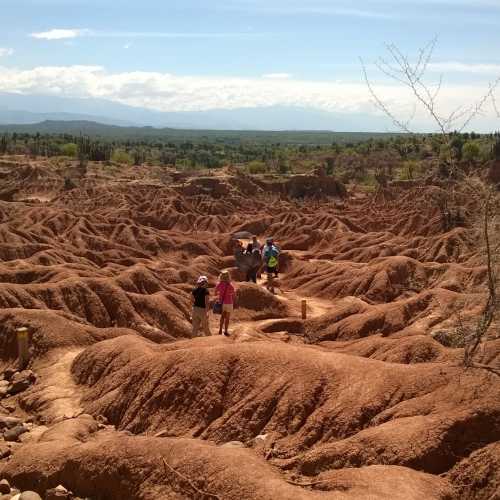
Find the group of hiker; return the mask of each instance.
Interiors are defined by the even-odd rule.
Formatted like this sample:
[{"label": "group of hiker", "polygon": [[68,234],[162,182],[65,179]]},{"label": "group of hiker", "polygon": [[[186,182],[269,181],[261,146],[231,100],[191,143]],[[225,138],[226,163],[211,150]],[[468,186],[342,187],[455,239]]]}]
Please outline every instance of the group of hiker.
[{"label": "group of hiker", "polygon": [[257,278],[263,266],[267,276],[278,276],[279,268],[279,259],[280,249],[272,237],[266,239],[265,245],[261,245],[256,236],[252,236],[252,238],[245,249],[240,241],[236,241],[236,248],[235,255],[237,267],[246,273],[246,281],[257,283]]},{"label": "group of hiker", "polygon": [[[210,310],[220,315],[219,330],[219,335],[230,336],[228,331],[231,316],[236,304],[236,291],[231,279],[229,271],[222,271],[215,289],[216,298],[213,304],[210,297],[208,276],[200,276],[192,293],[193,308],[192,313],[192,331],[193,337],[197,336],[201,327],[205,336],[210,336],[209,317]],[[269,282],[272,278],[278,276],[280,247],[274,243],[274,238],[266,238],[266,244],[262,246],[255,235],[245,249],[240,240],[236,240],[235,256],[238,267],[246,270],[246,281],[257,283],[257,277],[263,266]]]}]

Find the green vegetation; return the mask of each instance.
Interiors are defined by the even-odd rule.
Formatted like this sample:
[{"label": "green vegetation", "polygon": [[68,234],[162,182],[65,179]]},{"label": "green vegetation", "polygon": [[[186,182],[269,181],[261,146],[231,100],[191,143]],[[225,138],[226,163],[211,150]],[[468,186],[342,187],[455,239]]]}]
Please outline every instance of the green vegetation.
[{"label": "green vegetation", "polygon": [[481,149],[479,145],[476,141],[467,141],[462,147],[462,157],[465,161],[470,163],[478,160],[480,155]]},{"label": "green vegetation", "polygon": [[46,121],[38,124],[22,125],[0,125],[0,135],[5,133],[53,135],[61,135],[65,134],[75,136],[84,135],[95,138],[106,139],[112,141],[159,142],[181,143],[185,142],[198,143],[219,143],[235,145],[249,143],[295,145],[328,145],[334,142],[339,144],[363,142],[369,139],[385,139],[389,137],[394,137],[402,134],[388,133],[343,132],[315,131],[250,131],[186,129],[182,129],[143,127],[124,127],[100,124],[95,122],[79,121]]},{"label": "green vegetation", "polygon": [[249,174],[262,174],[266,173],[267,169],[267,168],[266,164],[262,161],[257,160],[253,160],[247,164],[247,170]]},{"label": "green vegetation", "polygon": [[126,151],[121,149],[118,149],[114,150],[111,156],[111,160],[116,163],[132,165],[134,161],[133,157]]},{"label": "green vegetation", "polygon": [[[449,176],[453,165],[463,165],[464,169],[483,164],[493,159],[500,159],[500,133],[484,135],[451,133],[446,139],[440,134],[340,134],[321,132],[271,132],[191,131],[147,129],[148,137],[120,138],[112,135],[110,131],[130,132],[137,129],[103,126],[94,124],[100,132],[107,131],[108,135],[73,135],[69,132],[52,133],[8,131],[0,135],[0,154],[25,154],[33,156],[77,158],[83,176],[88,161],[140,166],[144,169],[151,165],[175,167],[179,170],[212,169],[230,165],[251,174],[285,175],[289,173],[321,172],[325,175],[334,175],[345,183],[354,182],[371,188],[392,181],[408,181],[437,172],[443,176]],[[46,122],[54,126],[63,127],[61,122]],[[76,125],[69,123],[68,129]]]},{"label": "green vegetation", "polygon": [[76,157],[78,153],[78,145],[75,143],[67,143],[62,145],[61,144],[60,149],[61,155],[71,157]]}]

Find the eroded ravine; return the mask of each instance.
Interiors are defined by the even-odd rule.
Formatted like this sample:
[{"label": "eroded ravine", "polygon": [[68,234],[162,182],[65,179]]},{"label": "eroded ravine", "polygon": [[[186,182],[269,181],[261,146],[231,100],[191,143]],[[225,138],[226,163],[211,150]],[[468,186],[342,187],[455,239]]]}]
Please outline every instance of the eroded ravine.
[{"label": "eroded ravine", "polygon": [[[194,185],[157,186],[98,177],[76,189],[49,197],[30,185],[30,202],[0,202],[0,353],[3,368],[16,364],[15,328],[27,325],[32,336],[34,384],[20,393],[1,400],[31,426],[0,465],[0,473],[21,486],[44,490],[62,483],[82,497],[114,499],[195,498],[201,490],[221,498],[402,498],[459,498],[453,488],[472,498],[489,500],[497,484],[496,467],[500,433],[499,382],[491,372],[461,368],[462,349],[444,346],[432,337],[437,331],[450,329],[458,310],[473,317],[483,302],[485,270],[466,227],[443,232],[435,210],[419,192],[400,191],[390,207],[382,204],[375,210],[369,197],[359,195],[353,203],[315,202],[314,207],[283,197],[269,210],[265,191],[251,204],[228,175],[211,177],[210,184],[224,187],[227,197],[197,193]],[[190,291],[199,274],[207,274],[213,286],[221,269],[231,269],[242,300],[232,319],[229,338],[218,336],[218,317],[211,317],[212,337],[191,339]],[[255,232],[261,239],[270,234],[279,240],[284,258],[275,296],[265,291],[262,281],[256,286],[238,281],[231,235],[239,231]],[[499,361],[500,345],[496,323],[487,351],[489,362]],[[302,300],[307,300],[307,320],[301,318]]]}]

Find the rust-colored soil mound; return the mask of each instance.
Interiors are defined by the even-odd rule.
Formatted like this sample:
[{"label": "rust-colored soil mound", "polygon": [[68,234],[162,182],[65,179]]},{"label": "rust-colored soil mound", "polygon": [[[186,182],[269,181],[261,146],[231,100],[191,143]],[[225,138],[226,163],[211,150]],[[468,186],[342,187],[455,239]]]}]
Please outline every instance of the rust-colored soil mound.
[{"label": "rust-colored soil mound", "polygon": [[[11,156],[0,161],[0,391],[0,479],[6,477],[15,488],[36,490],[42,496],[60,483],[81,498],[100,499],[320,499],[461,499],[494,500],[498,495],[500,420],[500,328],[494,321],[475,361],[484,368],[463,368],[464,340],[456,324],[474,325],[485,302],[486,270],[478,235],[468,224],[445,231],[438,199],[443,188],[431,186],[391,187],[389,201],[347,189],[332,177],[302,176],[271,180],[248,177],[229,169],[207,175],[165,173],[158,167],[113,168],[91,163],[82,179],[75,163],[64,167]],[[266,289],[265,274],[256,285],[235,280],[238,306],[230,321],[229,336],[191,337],[191,290],[199,275],[208,275],[211,297],[220,271],[228,268],[234,277],[244,277],[234,256],[234,234],[245,239],[255,233],[261,242],[271,234],[282,250],[274,295]],[[31,351],[28,370],[18,371],[17,327],[27,326]],[[218,332],[219,317],[210,315],[211,333]],[[465,215],[475,210],[470,199],[462,199]],[[68,175],[76,187],[68,190]]]},{"label": "rust-colored soil mound", "polygon": [[172,436],[194,436],[222,443],[234,440],[247,442],[262,434],[272,434],[273,457],[289,460],[306,474],[316,474],[325,469],[374,464],[399,464],[434,473],[444,472],[472,451],[500,439],[500,387],[494,375],[486,373],[463,374],[460,369],[431,364],[397,365],[308,348],[261,342],[239,344],[216,339],[209,343],[161,347],[136,337],[122,337],[100,343],[86,350],[74,360],[73,372],[77,381],[90,387],[83,399],[85,411],[103,415],[118,428],[138,433],[154,433],[164,429]]},{"label": "rust-colored soil mound", "polygon": [[[133,436],[113,431],[98,431],[97,423],[90,417],[83,416],[68,422],[57,425],[42,435],[36,445],[29,445],[31,463],[15,458],[4,469],[4,475],[22,487],[45,490],[64,481],[72,490],[93,498],[144,500],[160,498],[255,498],[271,500],[306,499],[330,499],[337,500],[366,499],[381,500],[389,497],[399,500],[417,500],[423,497],[442,500],[451,498],[451,488],[445,480],[400,467],[374,466],[329,473],[315,483],[317,491],[301,488],[296,481],[288,480],[250,450],[237,446],[221,446],[193,439],[171,439]],[[21,447],[18,456],[24,451]]]}]

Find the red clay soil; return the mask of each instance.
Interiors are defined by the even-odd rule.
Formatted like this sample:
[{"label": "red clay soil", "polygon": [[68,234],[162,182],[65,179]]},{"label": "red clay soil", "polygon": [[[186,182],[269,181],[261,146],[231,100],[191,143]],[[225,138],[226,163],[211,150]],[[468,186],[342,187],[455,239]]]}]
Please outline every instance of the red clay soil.
[{"label": "red clay soil", "polygon": [[[300,487],[301,481],[281,474],[250,450],[236,446],[220,446],[197,439],[177,438],[155,438],[143,436],[133,436],[111,430],[98,431],[97,423],[89,416],[83,416],[57,425],[41,436],[38,443],[21,448],[4,469],[3,474],[24,488],[36,484],[38,490],[45,490],[63,482],[70,488],[92,498],[144,500],[155,499],[167,499],[256,498],[269,500],[308,499],[350,500],[355,499],[377,500],[391,497],[398,500],[440,499],[445,500],[453,497],[447,480],[401,467],[375,466],[331,472],[315,482],[302,482],[308,487]],[[20,458],[24,451],[30,454],[30,462]]]},{"label": "red clay soil", "polygon": [[[36,382],[16,395],[0,393],[0,422],[6,413],[24,419],[28,431],[8,447],[10,455],[0,459],[0,475],[17,487],[41,493],[61,483],[77,495],[94,499],[386,499],[496,499],[499,491],[500,379],[493,371],[462,367],[463,351],[456,329],[458,312],[466,324],[475,321],[485,299],[486,272],[476,234],[467,226],[444,231],[437,201],[440,187],[393,187],[384,199],[357,193],[347,195],[341,183],[310,176],[275,181],[251,178],[226,169],[215,175],[183,177],[154,167],[113,169],[91,164],[84,179],[75,178],[76,189],[64,191],[64,176],[77,166],[63,168],[14,156],[0,162],[0,344],[0,369],[15,366],[17,354],[15,328],[28,326]],[[199,274],[208,275],[212,288],[221,269],[235,270],[232,235],[239,232],[273,235],[283,251],[276,296],[259,285],[236,283],[239,305],[230,328],[231,336],[191,337],[190,291]],[[500,360],[500,329],[495,321],[477,360],[497,367]],[[307,299],[308,319],[301,320],[301,301]],[[218,318],[211,318],[212,333],[218,330]],[[463,201],[467,214],[475,208]]]}]

